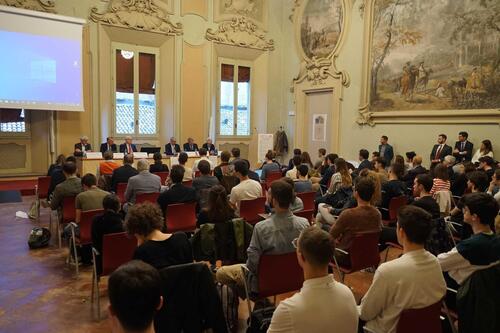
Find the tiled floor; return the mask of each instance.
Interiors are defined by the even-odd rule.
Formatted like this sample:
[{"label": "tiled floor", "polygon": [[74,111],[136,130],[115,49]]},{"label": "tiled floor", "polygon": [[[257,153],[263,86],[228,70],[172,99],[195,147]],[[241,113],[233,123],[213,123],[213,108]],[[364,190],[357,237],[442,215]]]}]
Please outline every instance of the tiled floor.
[{"label": "tiled floor", "polygon": [[[42,208],[41,219],[40,223],[24,219],[15,218],[16,210],[27,211],[34,197],[23,197],[24,203],[6,204],[0,204],[0,332],[44,333],[49,332],[108,332],[106,313],[107,302],[104,283],[101,301],[102,320],[99,322],[92,318],[90,307],[91,273],[91,267],[82,268],[79,277],[75,278],[74,269],[65,265],[65,258],[67,254],[67,248],[58,249],[54,244],[47,248],[38,250],[29,250],[27,243],[28,236],[31,228],[38,225],[47,226],[49,219],[49,210]],[[365,293],[371,282],[372,274],[368,273],[358,273],[346,277],[346,284],[352,287],[357,300]],[[240,302],[240,331],[244,332],[245,321],[248,315],[245,302]]]}]

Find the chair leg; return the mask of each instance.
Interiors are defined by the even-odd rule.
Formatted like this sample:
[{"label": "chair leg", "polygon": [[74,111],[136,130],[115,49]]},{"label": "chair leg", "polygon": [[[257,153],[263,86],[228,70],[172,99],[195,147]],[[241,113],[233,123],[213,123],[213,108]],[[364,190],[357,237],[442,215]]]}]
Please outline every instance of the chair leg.
[{"label": "chair leg", "polygon": [[99,322],[101,318],[100,300],[99,282],[99,281],[96,275],[96,285],[97,307],[97,316]]},{"label": "chair leg", "polygon": [[71,227],[72,235],[72,244],[74,256],[75,262],[75,267],[76,275],[78,278],[79,272],[79,263],[78,259],[76,243],[75,228],[73,227]]},{"label": "chair leg", "polygon": [[56,221],[56,229],[58,240],[58,246],[60,250],[61,246],[61,242],[62,244],[61,237],[60,226],[60,222],[58,221]]},{"label": "chair leg", "polygon": [[450,313],[445,300],[442,301],[442,302],[445,312],[447,319],[449,323],[450,327],[452,331],[452,333],[457,333],[457,331],[452,318],[451,317]]}]

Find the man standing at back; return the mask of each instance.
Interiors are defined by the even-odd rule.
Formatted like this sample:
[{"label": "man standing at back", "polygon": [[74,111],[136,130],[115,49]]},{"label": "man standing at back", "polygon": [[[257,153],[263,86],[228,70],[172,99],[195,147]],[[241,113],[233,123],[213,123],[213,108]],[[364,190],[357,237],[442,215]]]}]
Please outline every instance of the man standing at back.
[{"label": "man standing at back", "polygon": [[447,136],[444,134],[439,134],[437,144],[433,146],[430,156],[431,164],[431,170],[439,163],[443,162],[444,158],[447,156],[452,154],[452,147],[446,144]]},{"label": "man standing at back", "polygon": [[384,135],[383,135],[380,140],[379,151],[379,156],[385,160],[388,165],[390,165],[392,160],[394,156],[393,147],[389,144],[388,143],[388,137]]},{"label": "man standing at back", "polygon": [[308,228],[303,231],[295,244],[298,262],[304,273],[304,282],[300,292],[285,300],[280,302],[273,315],[268,333],[287,332],[305,333],[312,332],[324,332],[333,331],[337,333],[352,333],[357,331],[358,321],[358,315],[355,300],[352,292],[347,286],[335,281],[333,275],[328,273],[328,266],[333,256],[334,248],[333,242],[327,233],[317,228]]},{"label": "man standing at back", "polygon": [[138,172],[132,165],[134,161],[134,158],[132,154],[128,154],[124,156],[124,157],[122,166],[114,170],[112,175],[111,182],[111,187],[112,191],[116,193],[118,183],[128,183],[129,178],[138,174]]},{"label": "man standing at back", "polygon": [[456,158],[456,163],[460,163],[464,161],[471,161],[472,159],[473,147],[473,143],[469,142],[468,139],[468,133],[463,131],[459,133],[458,140],[455,144],[453,154]]},{"label": "man standing at back", "polygon": [[431,215],[419,207],[411,206],[405,206],[398,211],[397,233],[398,242],[403,245],[403,255],[397,259],[381,264],[375,273],[372,284],[362,300],[358,308],[361,320],[366,321],[366,327],[374,332],[395,333],[400,314],[405,309],[418,309],[432,305],[440,301],[446,293],[446,285],[437,258],[423,248],[432,228]]},{"label": "man standing at back", "polygon": [[255,199],[262,196],[262,187],[260,183],[254,180],[248,178],[248,167],[246,162],[242,160],[235,161],[234,168],[235,174],[240,180],[239,184],[233,187],[230,194],[230,203],[235,209],[237,214],[239,215],[240,202],[243,200],[250,200]]}]

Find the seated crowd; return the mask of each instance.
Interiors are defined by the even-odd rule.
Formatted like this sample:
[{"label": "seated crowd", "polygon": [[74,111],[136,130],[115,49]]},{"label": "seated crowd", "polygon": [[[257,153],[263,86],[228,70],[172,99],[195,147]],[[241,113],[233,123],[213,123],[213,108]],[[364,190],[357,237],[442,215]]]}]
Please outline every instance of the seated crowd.
[{"label": "seated crowd", "polygon": [[[335,326],[335,332],[363,332],[363,327],[372,332],[396,332],[402,310],[427,308],[445,299],[449,309],[457,309],[457,302],[447,295],[447,288],[460,289],[479,272],[494,272],[497,282],[500,262],[499,214],[500,192],[500,167],[493,157],[491,141],[485,140],[474,154],[466,132],[461,132],[453,150],[446,142],[446,135],[441,134],[430,155],[428,171],[423,165],[423,157],[414,152],[394,156],[394,149],[383,135],[378,149],[369,161],[369,150],[359,150],[359,161],[349,161],[321,148],[314,165],[309,154],[296,148],[288,164],[281,165],[273,151],[268,151],[259,172],[251,170],[249,161],[241,158],[239,149],[221,152],[221,163],[216,167],[206,155],[216,151],[210,140],[200,149],[189,139],[183,150],[198,150],[201,156],[190,169],[186,164],[188,158],[172,138],[166,149],[178,155],[179,164],[168,167],[157,153],[153,166],[145,160],[139,160],[135,169],[133,154],[126,154],[120,167],[111,165],[108,158],[99,169],[100,177],[109,177],[102,181],[90,173],[78,179],[75,158],[60,156],[48,172],[52,177],[49,201],[52,210],[61,210],[64,198],[75,196],[76,224],[80,222],[81,212],[103,208],[103,213],[94,218],[92,224],[92,246],[97,249],[97,272],[101,272],[102,242],[105,234],[125,231],[138,240],[133,260],[116,270],[109,279],[110,318],[116,330],[152,331],[153,320],[164,302],[158,269],[201,261],[195,249],[198,239],[208,244],[201,230],[213,227],[215,237],[225,237],[222,246],[243,247],[244,256],[216,265],[220,248],[210,254],[209,265],[219,286],[226,286],[242,299],[249,297],[256,305],[255,309],[269,306],[267,299],[259,296],[259,266],[263,255],[296,253],[297,262],[303,271],[304,282],[301,291],[279,303],[269,323],[269,332],[326,332]],[[367,272],[375,272],[370,288],[357,305],[352,290],[334,279],[333,270],[354,265],[350,251],[356,237],[363,234],[376,234],[379,241],[378,253],[396,247],[402,251],[402,256],[373,267],[365,267]],[[165,218],[171,204],[196,203],[196,232],[167,232],[170,220]],[[260,222],[241,222],[242,202],[264,198]],[[485,317],[475,311],[463,312],[463,300],[456,319],[459,325],[479,319],[488,328]],[[301,195],[314,192],[314,211],[310,218],[298,217],[308,202],[303,202]],[[156,201],[136,204],[137,196],[144,193],[158,193]],[[118,198],[119,183],[127,184],[122,198]],[[170,172],[164,184],[156,172]],[[231,228],[223,234],[221,226],[230,224]],[[243,230],[248,227],[250,232],[246,242]],[[489,309],[486,313],[498,313],[499,309]],[[478,291],[468,286],[469,294]],[[484,288],[480,297],[488,297]],[[134,297],[142,298],[139,304]]]}]

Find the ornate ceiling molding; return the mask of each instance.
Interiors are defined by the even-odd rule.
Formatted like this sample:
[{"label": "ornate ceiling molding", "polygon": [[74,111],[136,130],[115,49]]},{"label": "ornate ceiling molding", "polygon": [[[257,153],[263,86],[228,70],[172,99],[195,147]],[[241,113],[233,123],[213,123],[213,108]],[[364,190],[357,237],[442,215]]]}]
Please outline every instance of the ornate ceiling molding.
[{"label": "ornate ceiling molding", "polygon": [[302,82],[307,79],[309,81],[314,85],[319,85],[323,84],[325,80],[329,77],[336,79],[340,79],[343,86],[348,87],[350,84],[350,77],[346,71],[339,71],[336,67],[335,63],[336,55],[331,57],[325,58],[318,58],[314,56],[310,59],[306,58],[302,61],[299,73],[293,80],[293,84],[298,84]]},{"label": "ornate ceiling molding", "polygon": [[243,16],[232,17],[230,21],[224,21],[220,23],[217,30],[207,29],[206,34],[206,40],[213,41],[218,43],[244,47],[253,48],[267,51],[268,50],[274,50],[274,41],[271,39],[266,39],[265,34],[257,25]]},{"label": "ornate ceiling molding", "polygon": [[159,0],[111,0],[106,11],[100,14],[97,7],[92,8],[89,17],[93,22],[101,22],[108,25],[127,28],[136,30],[154,32],[169,35],[182,35],[182,23],[173,24],[169,20],[170,13],[166,4]]},{"label": "ornate ceiling molding", "polygon": [[0,0],[0,5],[4,5],[19,8],[44,12],[55,13],[55,5],[54,1],[50,0]]}]

